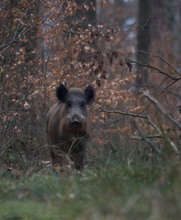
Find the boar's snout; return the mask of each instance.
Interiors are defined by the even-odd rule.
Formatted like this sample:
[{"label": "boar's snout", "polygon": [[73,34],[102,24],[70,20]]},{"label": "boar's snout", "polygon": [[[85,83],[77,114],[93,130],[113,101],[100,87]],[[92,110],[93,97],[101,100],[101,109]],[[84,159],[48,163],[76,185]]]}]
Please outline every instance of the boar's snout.
[{"label": "boar's snout", "polygon": [[74,127],[81,127],[83,122],[83,119],[77,115],[75,115],[71,117],[70,120],[70,125]]}]

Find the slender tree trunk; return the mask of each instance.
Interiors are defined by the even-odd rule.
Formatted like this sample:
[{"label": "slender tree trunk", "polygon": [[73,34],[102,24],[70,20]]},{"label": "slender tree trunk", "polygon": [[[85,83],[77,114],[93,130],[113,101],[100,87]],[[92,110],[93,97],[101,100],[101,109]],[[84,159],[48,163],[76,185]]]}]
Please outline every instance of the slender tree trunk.
[{"label": "slender tree trunk", "polygon": [[177,9],[177,0],[166,0],[166,9],[168,22],[167,23],[168,29],[172,31],[175,31],[176,18],[178,10]]},{"label": "slender tree trunk", "polygon": [[[137,60],[138,62],[146,64],[149,63],[149,52],[151,41],[150,31],[151,13],[151,1],[149,0],[139,0],[138,11],[138,24],[137,43]],[[137,86],[141,86],[148,83],[148,72],[146,68],[140,68],[142,67],[138,65],[137,68],[137,73],[136,84]]]}]

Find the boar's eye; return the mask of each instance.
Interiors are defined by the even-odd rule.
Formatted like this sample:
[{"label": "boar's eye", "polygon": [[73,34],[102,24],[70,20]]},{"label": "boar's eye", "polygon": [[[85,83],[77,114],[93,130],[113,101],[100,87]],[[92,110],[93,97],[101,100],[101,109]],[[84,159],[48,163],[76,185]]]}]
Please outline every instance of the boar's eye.
[{"label": "boar's eye", "polygon": [[80,107],[83,108],[85,107],[85,102],[83,101],[80,102]]},{"label": "boar's eye", "polygon": [[67,105],[70,109],[72,107],[72,103],[69,99],[69,101],[67,101]]}]

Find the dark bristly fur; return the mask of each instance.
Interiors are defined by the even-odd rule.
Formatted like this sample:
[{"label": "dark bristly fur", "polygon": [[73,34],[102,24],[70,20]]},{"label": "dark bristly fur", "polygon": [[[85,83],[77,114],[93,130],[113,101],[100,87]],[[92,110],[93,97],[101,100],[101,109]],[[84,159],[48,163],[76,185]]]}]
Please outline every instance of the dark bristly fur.
[{"label": "dark bristly fur", "polygon": [[78,88],[73,88],[67,89],[62,83],[56,90],[56,95],[59,101],[54,105],[52,106],[48,113],[47,118],[47,136],[48,144],[53,146],[50,151],[52,159],[52,164],[62,164],[63,160],[62,151],[64,154],[68,154],[75,164],[75,169],[81,169],[83,166],[83,162],[85,150],[86,145],[89,138],[88,125],[88,121],[86,105],[90,103],[94,100],[95,95],[95,91],[92,86],[89,85],[85,90]]}]

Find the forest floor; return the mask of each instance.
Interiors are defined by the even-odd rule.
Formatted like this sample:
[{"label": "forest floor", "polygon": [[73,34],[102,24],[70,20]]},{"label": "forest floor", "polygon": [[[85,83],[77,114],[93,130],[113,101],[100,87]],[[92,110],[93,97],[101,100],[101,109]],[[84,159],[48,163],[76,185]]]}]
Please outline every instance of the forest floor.
[{"label": "forest floor", "polygon": [[181,160],[178,158],[168,159],[159,159],[152,161],[140,159],[136,161],[131,162],[121,159],[119,156],[111,155],[103,160],[95,167],[86,167],[83,171],[79,172],[72,170],[65,172],[61,172],[57,170],[47,169],[42,168],[36,171],[30,168],[25,171],[1,167],[0,172],[0,219],[17,220],[25,219],[42,220],[55,219],[100,220],[163,220],[180,219],[181,215]]}]

